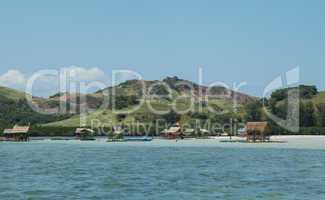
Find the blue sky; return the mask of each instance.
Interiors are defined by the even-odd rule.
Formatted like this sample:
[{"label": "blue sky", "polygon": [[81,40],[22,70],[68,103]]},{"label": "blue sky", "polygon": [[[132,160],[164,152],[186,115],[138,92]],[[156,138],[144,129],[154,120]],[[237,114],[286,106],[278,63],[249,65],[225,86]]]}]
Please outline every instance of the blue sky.
[{"label": "blue sky", "polygon": [[215,0],[207,1],[170,1],[166,0],[162,1],[126,1],[122,0],[116,1],[37,1],[33,0],[23,1],[8,0],[0,2],[0,76],[14,69],[26,74],[30,74],[40,69],[49,69],[76,66],[84,68],[98,68],[110,76],[112,69],[130,69],[138,72],[146,79],[160,79],[166,76],[176,75],[182,78],[197,81],[198,77],[197,70],[199,66],[203,67],[203,78],[205,84],[217,81],[224,81],[229,84],[236,82],[246,81],[247,85],[243,91],[260,96],[265,86],[276,77],[299,65],[301,73],[301,83],[310,84],[315,84],[321,89],[325,89],[325,82],[323,78],[325,71],[325,1],[302,1],[296,0],[278,1],[244,0],[240,1],[230,0],[219,1]]}]

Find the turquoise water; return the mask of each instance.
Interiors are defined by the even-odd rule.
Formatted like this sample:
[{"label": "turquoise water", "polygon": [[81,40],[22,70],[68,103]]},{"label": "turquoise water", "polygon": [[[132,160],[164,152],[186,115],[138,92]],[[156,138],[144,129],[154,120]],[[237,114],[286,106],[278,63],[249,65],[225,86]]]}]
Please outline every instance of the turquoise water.
[{"label": "turquoise water", "polygon": [[0,143],[0,200],[35,199],[120,199],[133,200],[152,199],[185,200],[198,199],[286,199],[303,199],[316,200],[325,199],[325,150],[266,148],[223,148],[216,146],[200,146],[154,145],[149,143],[135,144],[114,144],[90,142],[81,143],[61,141],[63,142],[2,143]]}]

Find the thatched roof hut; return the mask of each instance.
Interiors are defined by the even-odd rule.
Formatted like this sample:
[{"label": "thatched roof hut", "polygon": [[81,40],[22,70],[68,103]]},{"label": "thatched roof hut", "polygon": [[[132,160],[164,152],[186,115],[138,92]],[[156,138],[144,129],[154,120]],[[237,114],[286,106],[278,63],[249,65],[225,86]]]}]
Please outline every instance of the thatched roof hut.
[{"label": "thatched roof hut", "polygon": [[89,132],[88,133],[92,134],[95,132],[91,129],[85,128],[77,128],[75,132],[77,134],[81,134],[85,132]]},{"label": "thatched roof hut", "polygon": [[124,134],[125,136],[128,132],[128,131],[120,126],[116,126],[114,127],[113,128],[113,138],[116,139],[122,139],[124,138]]},{"label": "thatched roof hut", "polygon": [[263,142],[267,140],[269,140],[270,132],[270,130],[267,122],[247,122],[246,127],[246,133],[247,141],[254,142],[259,141]]},{"label": "thatched roof hut", "polygon": [[183,138],[184,136],[184,135],[181,128],[179,124],[178,123],[168,129],[166,129],[162,132],[166,138],[171,139]]},{"label": "thatched roof hut", "polygon": [[85,128],[77,128],[75,132],[76,137],[80,139],[81,140],[95,140],[93,136],[94,136],[95,131],[91,129]]},{"label": "thatched roof hut", "polygon": [[167,133],[176,133],[180,132],[181,128],[179,127],[170,127],[167,131]]},{"label": "thatched roof hut", "polygon": [[200,133],[205,135],[210,134],[210,131],[206,129],[199,129]]},{"label": "thatched roof hut", "polygon": [[194,135],[195,133],[195,129],[191,128],[186,128],[186,130],[185,128],[183,132],[184,134],[184,135],[188,137]]},{"label": "thatched roof hut", "polygon": [[27,141],[29,140],[29,136],[28,134],[30,127],[31,126],[22,126],[16,125],[11,129],[5,129],[3,133],[4,137],[5,135],[6,140],[21,141]]}]

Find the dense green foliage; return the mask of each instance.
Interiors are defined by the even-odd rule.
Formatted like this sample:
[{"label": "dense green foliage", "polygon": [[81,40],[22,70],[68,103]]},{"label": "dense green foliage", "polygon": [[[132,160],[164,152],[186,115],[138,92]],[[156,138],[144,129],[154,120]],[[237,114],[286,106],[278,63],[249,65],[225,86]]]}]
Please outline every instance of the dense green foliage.
[{"label": "dense green foliage", "polygon": [[274,91],[271,95],[270,101],[279,101],[283,100],[287,98],[289,92],[294,92],[299,91],[299,97],[305,99],[309,99],[311,98],[318,93],[316,86],[311,86],[301,85],[297,87],[296,87],[281,89]]},{"label": "dense green foliage", "polygon": [[317,125],[316,122],[317,122],[316,115],[314,107],[314,104],[312,102],[308,101],[309,102],[301,102],[300,105],[300,126],[303,127],[312,127]]},{"label": "dense green foliage", "polygon": [[60,120],[65,119],[70,116],[64,115],[49,115],[41,114],[32,110],[28,104],[25,99],[20,99],[16,101],[7,98],[2,96],[0,96],[0,129],[3,130],[4,128],[8,128],[14,125],[15,124],[31,124],[31,125],[35,124],[39,124],[51,122]]},{"label": "dense green foliage", "polygon": [[262,119],[262,107],[263,105],[261,101],[254,101],[256,102],[249,103],[246,107],[246,115],[245,117],[246,121],[261,121]]},{"label": "dense green foliage", "polygon": [[130,96],[124,95],[119,95],[112,98],[110,98],[110,105],[109,103],[110,108],[121,109],[122,109],[126,108],[130,106],[137,105],[139,102],[137,96],[133,95],[128,95]]},{"label": "dense green foliage", "polygon": [[181,116],[175,112],[173,111],[170,112],[162,116],[163,119],[166,120],[167,123],[173,124],[179,121]]},{"label": "dense green foliage", "polygon": [[316,107],[318,112],[317,117],[319,126],[325,127],[325,101],[324,103],[320,103],[316,105]]},{"label": "dense green foliage", "polygon": [[[288,97],[288,93],[295,94],[300,97],[300,133],[325,134],[325,93],[319,92],[315,86],[310,86],[302,85],[297,87],[278,90],[272,93],[269,99],[257,100],[252,100],[245,103],[241,104],[241,109],[237,112],[233,110],[233,106],[228,100],[222,101],[202,102],[203,112],[196,109],[185,114],[178,114],[173,111],[163,115],[158,115],[153,113],[147,108],[143,106],[136,112],[128,114],[115,114],[111,111],[113,107],[119,110],[129,108],[139,104],[139,89],[141,85],[139,81],[127,81],[119,86],[113,102],[113,98],[109,98],[108,107],[89,114],[88,119],[97,119],[104,122],[110,122],[122,124],[127,123],[133,120],[144,124],[137,132],[154,134],[168,127],[164,127],[163,124],[154,124],[159,120],[163,120],[169,125],[177,123],[195,125],[199,120],[203,124],[207,121],[211,121],[212,123],[229,124],[234,120],[237,122],[258,121],[268,121],[271,126],[273,134],[291,134],[290,132],[276,125],[273,121],[269,120],[265,113],[265,109],[282,119],[286,119],[289,102]],[[0,94],[0,130],[11,127],[15,124],[32,124],[31,134],[37,136],[72,136],[80,121],[79,115],[74,115],[70,120],[69,126],[65,127],[65,122],[61,120],[71,117],[66,115],[48,115],[40,114],[32,110],[24,99],[22,94],[6,89],[6,93]],[[176,91],[187,91],[186,85],[176,84],[183,80],[174,77],[169,77],[164,80],[173,90],[173,96]],[[171,100],[153,99],[153,107],[158,110],[165,110],[169,108]],[[102,98],[98,98],[99,94],[96,95],[87,95],[87,100],[91,101],[91,107],[97,108],[101,103]],[[162,95],[163,96],[169,94],[165,87],[158,85],[157,87],[153,87],[152,94]],[[48,108],[54,108],[60,105],[60,101],[54,99],[50,99],[45,101]],[[185,109],[190,105],[186,100],[177,102],[180,108]],[[221,93],[225,92],[223,87],[216,87],[212,89],[214,93]],[[208,110],[207,106],[219,112],[215,113]],[[80,103],[80,99],[77,95],[75,104]],[[199,107],[198,102],[195,102],[195,108]],[[63,94],[57,94],[51,98],[57,97]],[[47,124],[49,122],[59,122],[53,124]],[[193,87],[199,87],[195,84],[192,84]],[[46,123],[48,126],[39,126]],[[151,82],[146,83],[151,85]],[[10,95],[10,98],[5,97]],[[69,105],[66,101],[69,110]],[[222,113],[227,110],[228,112]]]},{"label": "dense green foliage", "polygon": [[49,137],[58,136],[75,136],[75,131],[77,127],[58,127],[60,126],[53,127],[45,127],[34,125],[33,127],[32,125],[30,132],[28,133],[32,136],[39,136],[37,137],[46,136],[51,136]]},{"label": "dense green foliage", "polygon": [[[246,110],[245,121],[268,121],[271,128],[273,134],[325,134],[325,99],[319,98],[317,88],[314,86],[308,86],[303,85],[293,88],[281,89],[276,91],[272,93],[270,98],[257,101],[250,103],[246,105]],[[288,114],[288,107],[291,102],[288,99],[288,95],[291,91],[294,96],[294,93],[299,94],[300,99],[299,102],[299,123],[300,129],[299,133],[292,133],[284,128],[280,127],[274,122],[270,119],[267,116],[263,109],[263,102],[266,109],[273,114],[278,117],[282,119],[286,119]]]},{"label": "dense green foliage", "polygon": [[153,94],[160,96],[165,96],[169,95],[169,92],[165,86],[161,85],[158,85],[154,86],[150,92],[150,95],[154,95]]}]

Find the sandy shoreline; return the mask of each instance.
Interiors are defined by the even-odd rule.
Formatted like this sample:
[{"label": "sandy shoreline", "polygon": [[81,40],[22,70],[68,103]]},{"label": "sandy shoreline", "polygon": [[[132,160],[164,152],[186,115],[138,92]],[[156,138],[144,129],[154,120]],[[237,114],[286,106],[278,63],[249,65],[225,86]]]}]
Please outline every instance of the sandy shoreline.
[{"label": "sandy shoreline", "polygon": [[[32,138],[28,144],[39,143],[49,143],[53,144],[58,143],[62,143],[74,145],[93,145],[116,146],[128,146],[169,147],[210,147],[233,148],[281,148],[288,149],[292,148],[301,149],[325,149],[325,136],[299,135],[285,135],[281,136],[272,136],[270,140],[276,141],[280,141],[283,143],[230,143],[220,142],[223,140],[229,140],[229,137],[216,137],[208,139],[195,139],[173,140],[169,140],[158,138],[153,139],[151,142],[116,142],[110,143],[106,142],[108,137],[97,137],[95,141],[81,141],[70,138],[70,140],[52,140],[49,138]],[[232,140],[245,140],[245,138],[239,137],[232,137]]]}]

